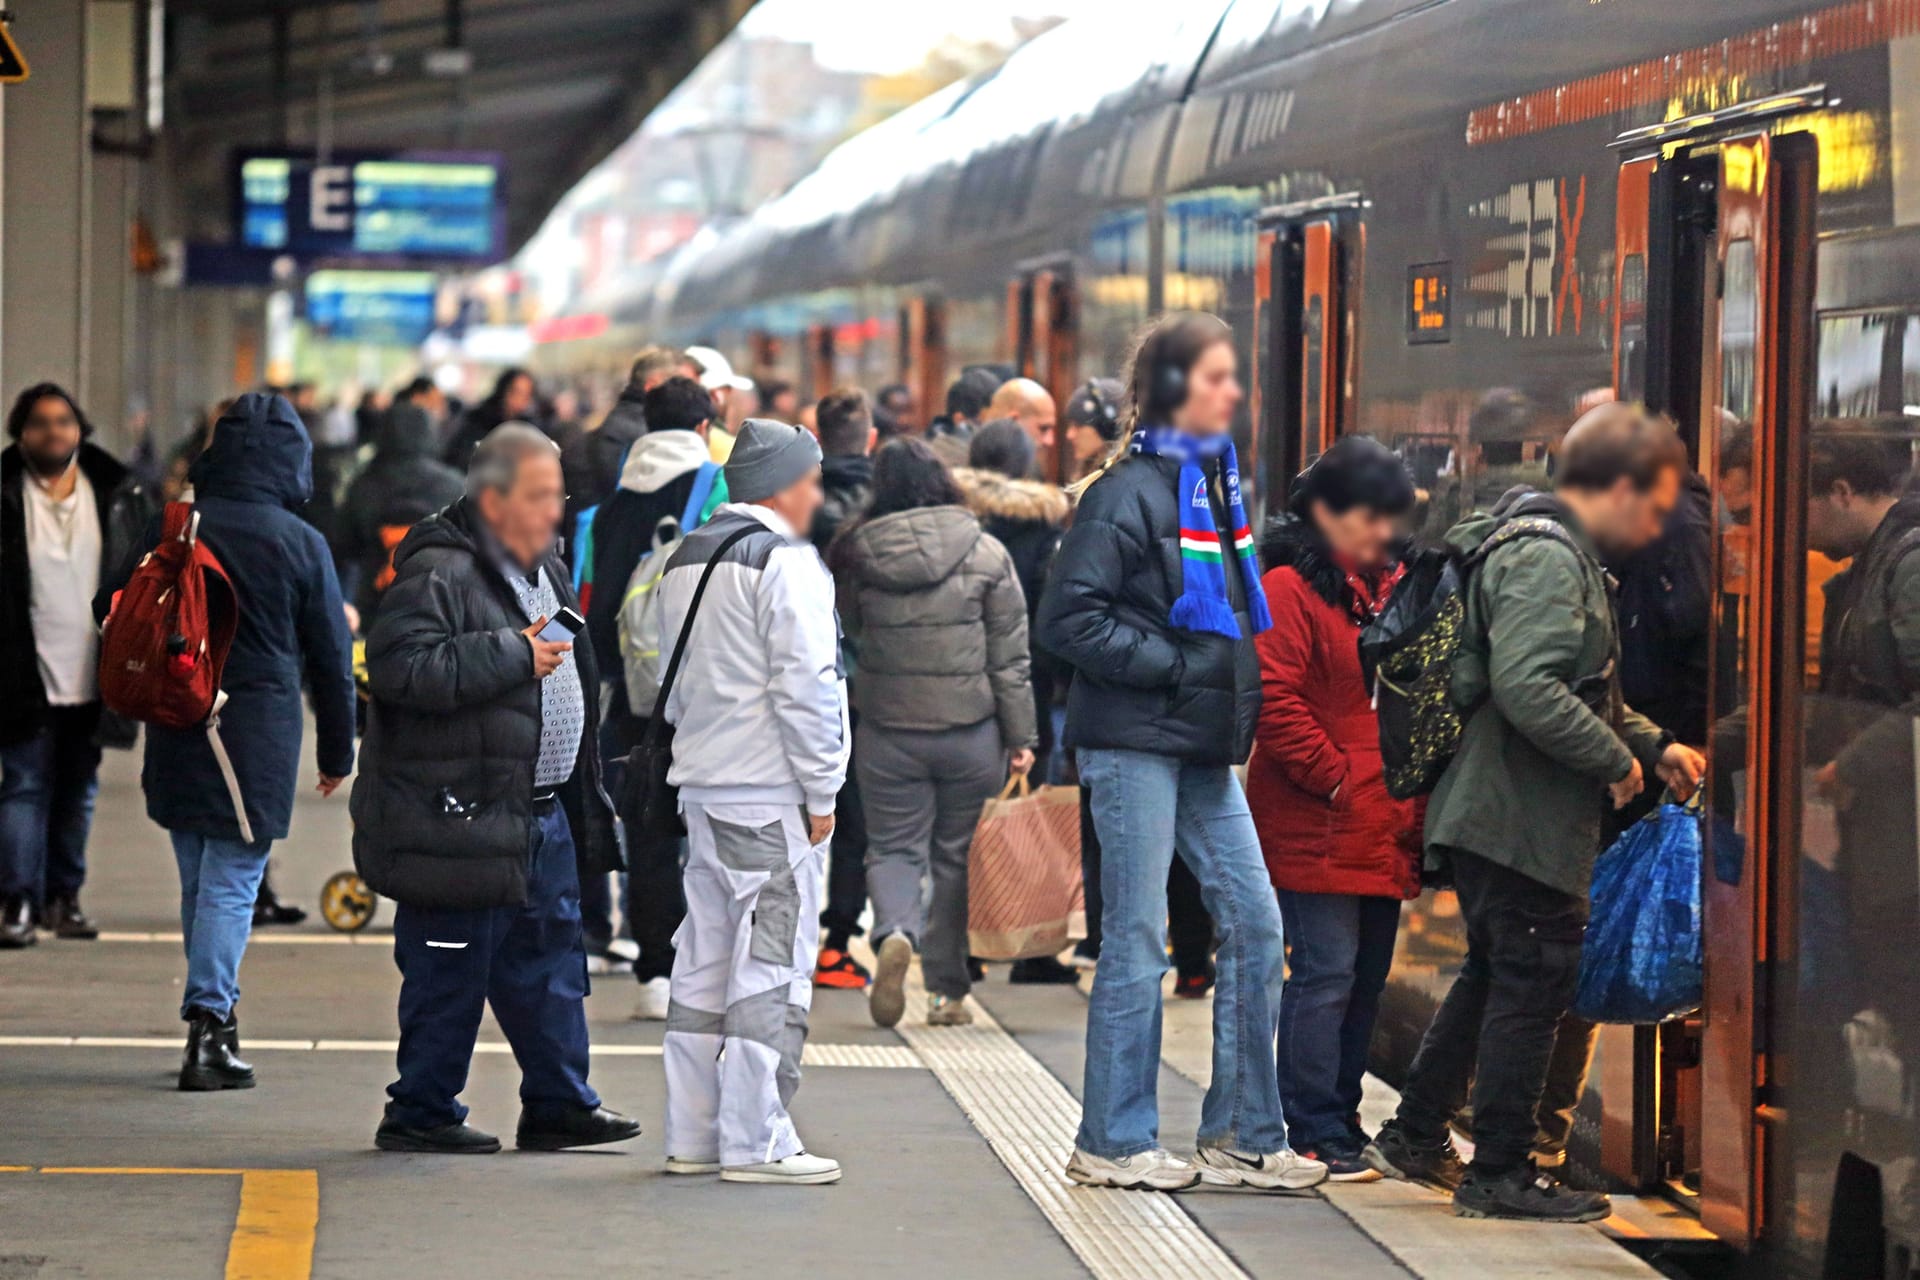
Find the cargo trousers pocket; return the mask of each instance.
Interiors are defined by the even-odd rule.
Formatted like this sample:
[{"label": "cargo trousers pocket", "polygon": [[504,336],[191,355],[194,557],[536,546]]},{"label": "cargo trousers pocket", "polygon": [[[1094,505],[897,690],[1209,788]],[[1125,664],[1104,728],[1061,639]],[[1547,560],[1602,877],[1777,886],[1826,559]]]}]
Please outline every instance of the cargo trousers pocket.
[{"label": "cargo trousers pocket", "polygon": [[788,840],[784,823],[779,820],[755,827],[714,820],[715,856],[727,870],[743,873],[767,872],[769,878],[759,890],[753,906],[749,955],[754,961],[776,965],[792,965],[799,924],[800,902],[796,875],[789,859]]},{"label": "cargo trousers pocket", "polygon": [[796,876],[791,866],[785,866],[773,874],[760,891],[754,906],[750,955],[756,961],[773,965],[793,965],[800,913],[800,899]]}]

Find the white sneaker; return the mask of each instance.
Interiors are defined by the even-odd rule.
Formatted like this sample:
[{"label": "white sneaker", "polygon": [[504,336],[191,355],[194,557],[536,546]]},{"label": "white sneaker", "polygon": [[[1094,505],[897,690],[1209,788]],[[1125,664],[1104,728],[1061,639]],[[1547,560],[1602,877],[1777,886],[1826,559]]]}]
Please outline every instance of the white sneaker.
[{"label": "white sneaker", "polygon": [[927,1020],[928,1026],[964,1026],[973,1024],[973,1015],[964,998],[956,999],[936,994],[929,994]]},{"label": "white sneaker", "polygon": [[884,1028],[892,1028],[898,1024],[905,1012],[905,983],[914,952],[911,941],[902,933],[892,933],[882,940],[878,949],[874,973],[869,993],[870,1013],[875,1025]]},{"label": "white sneaker", "polygon": [[638,944],[633,939],[617,936],[608,943],[607,952],[611,957],[631,963],[639,958],[640,952]]},{"label": "white sneaker", "polygon": [[1076,1147],[1065,1172],[1070,1180],[1085,1186],[1166,1191],[1179,1191],[1193,1187],[1201,1181],[1201,1173],[1194,1166],[1165,1150],[1157,1148],[1116,1159],[1099,1158]]},{"label": "white sneaker", "polygon": [[718,1159],[704,1160],[669,1155],[666,1161],[665,1172],[670,1175],[702,1175],[718,1173],[722,1167]]},{"label": "white sneaker", "polygon": [[843,1172],[837,1161],[802,1151],[774,1162],[725,1167],[720,1170],[721,1181],[752,1183],[802,1185],[817,1185],[840,1181]]},{"label": "white sneaker", "polygon": [[1203,1147],[1196,1152],[1195,1163],[1205,1184],[1217,1186],[1242,1186],[1260,1190],[1287,1191],[1305,1190],[1327,1180],[1329,1167],[1321,1161],[1285,1149],[1265,1155],[1253,1155],[1223,1147]]},{"label": "white sneaker", "polygon": [[639,983],[639,998],[632,1016],[634,1021],[665,1021],[668,1016],[670,997],[670,980],[666,977],[657,977]]}]

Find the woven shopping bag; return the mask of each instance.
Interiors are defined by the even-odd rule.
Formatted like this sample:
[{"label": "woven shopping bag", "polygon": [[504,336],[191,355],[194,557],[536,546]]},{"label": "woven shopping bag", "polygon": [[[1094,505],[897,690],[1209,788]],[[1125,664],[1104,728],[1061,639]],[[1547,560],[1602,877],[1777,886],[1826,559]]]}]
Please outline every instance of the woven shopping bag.
[{"label": "woven shopping bag", "polygon": [[969,852],[969,930],[971,955],[988,960],[1013,960],[1057,954],[1076,936],[1085,936],[1084,901],[1080,862],[1079,788],[1067,786],[1032,788],[1024,774],[1012,776],[1001,794],[985,803]]}]

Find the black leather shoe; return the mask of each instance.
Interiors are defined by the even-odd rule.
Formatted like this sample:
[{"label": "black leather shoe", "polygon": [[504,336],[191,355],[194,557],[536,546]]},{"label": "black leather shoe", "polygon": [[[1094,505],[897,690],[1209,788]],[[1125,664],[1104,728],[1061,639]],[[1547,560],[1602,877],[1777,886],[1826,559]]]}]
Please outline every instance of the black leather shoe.
[{"label": "black leather shoe", "polygon": [[31,904],[23,897],[13,897],[0,900],[0,949],[18,949],[34,945],[38,939]]},{"label": "black leather shoe", "polygon": [[492,1154],[501,1150],[501,1142],[497,1137],[461,1122],[424,1129],[401,1125],[390,1120],[383,1120],[376,1132],[374,1144],[383,1151],[442,1154]]},{"label": "black leather shoe", "polygon": [[178,1084],[180,1091],[212,1091],[253,1088],[256,1082],[253,1068],[238,1056],[237,1023],[230,1014],[225,1020],[208,1011],[194,1008],[189,1012],[186,1050]]},{"label": "black leather shoe", "polygon": [[1081,971],[1061,962],[1052,955],[1014,961],[1010,969],[1009,982],[1013,984],[1036,985],[1069,985],[1077,983],[1081,975]]},{"label": "black leather shoe", "polygon": [[303,908],[280,900],[270,887],[263,887],[256,899],[253,914],[253,922],[256,927],[297,925],[305,921],[309,913]]},{"label": "black leather shoe", "polygon": [[93,940],[98,938],[100,931],[98,925],[81,910],[76,896],[52,899],[47,903],[44,922],[57,938],[73,940]]},{"label": "black leather shoe", "polygon": [[603,1107],[581,1108],[561,1113],[552,1112],[532,1113],[523,1110],[516,1134],[516,1147],[527,1150],[553,1151],[620,1142],[639,1136],[642,1128],[638,1122]]}]

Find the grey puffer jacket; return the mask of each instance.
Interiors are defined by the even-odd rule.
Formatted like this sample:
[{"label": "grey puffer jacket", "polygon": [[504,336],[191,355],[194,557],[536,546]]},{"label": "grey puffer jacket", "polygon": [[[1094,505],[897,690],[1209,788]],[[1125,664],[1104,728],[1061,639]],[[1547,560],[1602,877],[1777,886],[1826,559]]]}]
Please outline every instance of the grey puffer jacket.
[{"label": "grey puffer jacket", "polygon": [[852,682],[852,702],[862,718],[886,728],[927,731],[961,727],[996,717],[1006,749],[1030,747],[1038,740],[1030,684],[1026,605],[1011,557],[1001,543],[981,530],[974,516],[964,507],[949,505],[898,512],[860,524],[843,535],[834,563],[843,628],[859,642],[859,665]]}]

